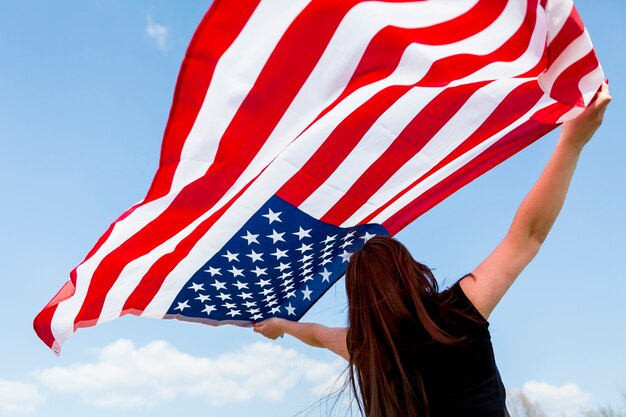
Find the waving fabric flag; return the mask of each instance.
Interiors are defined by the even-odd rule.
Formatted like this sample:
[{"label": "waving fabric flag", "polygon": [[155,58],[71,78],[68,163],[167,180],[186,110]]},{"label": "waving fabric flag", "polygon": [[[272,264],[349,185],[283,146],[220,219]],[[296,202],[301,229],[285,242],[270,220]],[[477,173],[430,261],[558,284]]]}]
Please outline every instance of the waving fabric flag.
[{"label": "waving fabric flag", "polygon": [[144,200],[127,210],[108,229],[60,291],[35,319],[36,333],[56,352],[77,328],[96,325],[130,313],[138,316],[247,326],[253,321],[275,316],[298,320],[344,272],[349,256],[373,235],[396,233],[453,192],[582,111],[595,94],[604,77],[588,35],[571,0],[459,0],[413,1],[307,0],[216,0],[197,29],[183,63],[163,141],[160,167]]}]

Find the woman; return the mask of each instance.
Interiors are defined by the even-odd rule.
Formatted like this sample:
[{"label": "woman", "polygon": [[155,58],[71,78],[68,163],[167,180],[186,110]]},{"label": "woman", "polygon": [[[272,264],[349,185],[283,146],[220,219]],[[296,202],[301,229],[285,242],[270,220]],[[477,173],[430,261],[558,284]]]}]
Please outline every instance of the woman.
[{"label": "woman", "polygon": [[405,247],[393,239],[384,237],[372,238],[358,251],[353,254],[346,271],[349,328],[330,328],[314,323],[300,323],[274,318],[255,324],[254,331],[272,339],[287,333],[312,346],[327,348],[349,361],[349,383],[362,413],[368,417],[411,416],[452,417],[507,417],[504,388],[495,363],[488,327],[488,317],[517,277],[535,256],[557,217],[563,203],[582,149],[602,123],[604,113],[611,99],[607,83],[603,83],[591,105],[577,118],[564,123],[556,148],[541,175],[520,206],[506,236],[489,256],[471,273],[463,277],[448,289],[438,293],[437,282],[429,269],[413,259]]}]

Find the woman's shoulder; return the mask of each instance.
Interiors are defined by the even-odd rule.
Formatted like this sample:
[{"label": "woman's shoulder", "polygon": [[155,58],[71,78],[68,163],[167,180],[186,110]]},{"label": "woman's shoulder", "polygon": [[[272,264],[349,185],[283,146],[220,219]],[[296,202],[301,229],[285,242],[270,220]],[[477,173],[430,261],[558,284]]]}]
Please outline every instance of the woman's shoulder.
[{"label": "woman's shoulder", "polygon": [[489,327],[489,321],[485,319],[467,296],[460,284],[463,279],[468,278],[471,274],[467,274],[459,279],[453,284],[439,293],[437,297],[438,299],[439,305],[445,308],[457,310],[463,314],[473,318],[476,323],[484,327]]}]

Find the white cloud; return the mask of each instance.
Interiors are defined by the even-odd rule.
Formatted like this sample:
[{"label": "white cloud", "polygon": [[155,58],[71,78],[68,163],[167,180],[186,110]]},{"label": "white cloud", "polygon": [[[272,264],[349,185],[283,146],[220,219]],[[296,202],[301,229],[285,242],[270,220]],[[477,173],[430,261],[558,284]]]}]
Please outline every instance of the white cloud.
[{"label": "white cloud", "polygon": [[147,24],[146,31],[147,35],[151,38],[156,42],[158,47],[163,50],[165,49],[166,43],[169,33],[168,28],[153,21],[152,17],[149,14],[147,17]]},{"label": "white cloud", "polygon": [[520,391],[535,404],[539,406],[545,413],[547,417],[572,417],[578,415],[590,404],[591,396],[583,391],[575,383],[568,383],[561,386],[555,386],[548,383],[531,380],[525,383]]},{"label": "white cloud", "polygon": [[195,357],[179,351],[162,341],[156,341],[142,347],[135,347],[131,341],[120,340],[100,350],[96,363],[50,368],[36,374],[42,386],[56,393],[77,395],[86,403],[101,407],[133,408],[144,407],[182,396],[204,398],[214,406],[257,399],[276,401],[283,399],[289,390],[304,382],[312,393],[319,395],[335,380],[345,366],[339,358],[332,363],[312,359],[295,351],[267,342],[260,342],[244,346],[240,350],[215,357]]},{"label": "white cloud", "polygon": [[0,411],[7,414],[16,413],[29,413],[34,411],[44,400],[44,396],[39,392],[39,388],[35,385],[31,384],[0,379]]}]

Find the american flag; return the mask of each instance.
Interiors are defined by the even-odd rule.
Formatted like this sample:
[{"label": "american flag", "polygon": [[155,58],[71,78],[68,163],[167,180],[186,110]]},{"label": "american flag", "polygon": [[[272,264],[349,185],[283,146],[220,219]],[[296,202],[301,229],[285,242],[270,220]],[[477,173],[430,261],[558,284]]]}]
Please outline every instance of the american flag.
[{"label": "american flag", "polygon": [[605,78],[586,30],[571,0],[443,0],[421,1],[301,0],[215,0],[196,31],[182,65],[164,138],[159,168],[145,199],[127,210],[108,229],[59,292],[34,320],[38,336],[57,353],[75,329],[110,321],[125,314],[244,326],[274,316],[297,320],[343,275],[349,256],[374,234],[394,234],[452,193],[582,111]]}]

